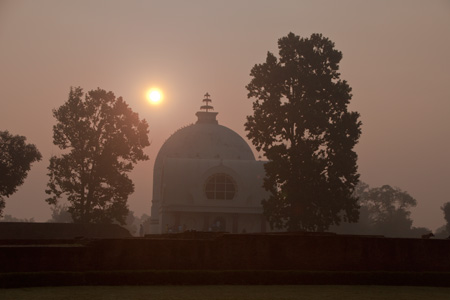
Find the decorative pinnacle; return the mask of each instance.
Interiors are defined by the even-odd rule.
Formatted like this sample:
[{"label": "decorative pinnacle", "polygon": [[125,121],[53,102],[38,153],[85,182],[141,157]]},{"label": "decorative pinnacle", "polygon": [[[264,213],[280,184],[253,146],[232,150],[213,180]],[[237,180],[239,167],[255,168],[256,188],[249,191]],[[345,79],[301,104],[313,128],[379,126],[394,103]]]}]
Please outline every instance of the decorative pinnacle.
[{"label": "decorative pinnacle", "polygon": [[209,105],[211,104],[209,103],[213,101],[210,99],[210,97],[209,93],[207,93],[204,95],[205,99],[204,97],[203,101],[205,104],[200,107],[201,110],[205,110],[207,112],[214,109],[213,106]]}]

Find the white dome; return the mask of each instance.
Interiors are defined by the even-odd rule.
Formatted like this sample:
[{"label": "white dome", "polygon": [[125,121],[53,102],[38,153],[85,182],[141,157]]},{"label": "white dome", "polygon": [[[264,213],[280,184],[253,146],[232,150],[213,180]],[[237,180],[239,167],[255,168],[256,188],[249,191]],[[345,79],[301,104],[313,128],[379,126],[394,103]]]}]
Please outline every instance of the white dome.
[{"label": "white dome", "polygon": [[206,123],[198,123],[180,129],[171,136],[162,146],[156,158],[155,165],[166,157],[188,158],[209,159],[230,159],[255,160],[252,150],[242,137],[232,130],[222,125]]},{"label": "white dome", "polygon": [[159,151],[155,160],[153,182],[153,200],[159,199],[160,191],[160,187],[164,166],[164,162],[166,158],[185,158],[208,159],[217,159],[238,160],[255,161],[254,155],[251,149],[244,139],[238,134],[225,126],[219,125],[215,118],[218,113],[212,112],[197,112],[198,119],[197,123],[180,129],[170,136],[163,145]]},{"label": "white dome", "polygon": [[186,158],[207,159],[225,159],[248,160],[255,160],[252,150],[242,137],[232,130],[224,126],[219,125],[216,119],[218,112],[211,112],[212,109],[210,96],[207,92],[203,101],[206,104],[200,107],[202,111],[197,112],[198,121],[194,124],[180,129],[171,136],[163,145],[158,153],[155,162],[155,175],[166,157]]}]

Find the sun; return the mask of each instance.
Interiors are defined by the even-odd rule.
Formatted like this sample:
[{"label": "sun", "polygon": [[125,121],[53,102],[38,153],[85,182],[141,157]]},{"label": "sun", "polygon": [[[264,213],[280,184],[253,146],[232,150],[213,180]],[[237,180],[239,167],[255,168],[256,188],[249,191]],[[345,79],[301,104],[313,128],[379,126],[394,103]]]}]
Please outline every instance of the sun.
[{"label": "sun", "polygon": [[155,105],[160,103],[161,102],[163,98],[163,94],[162,94],[161,90],[160,90],[156,88],[151,88],[147,93],[147,98],[150,103]]}]

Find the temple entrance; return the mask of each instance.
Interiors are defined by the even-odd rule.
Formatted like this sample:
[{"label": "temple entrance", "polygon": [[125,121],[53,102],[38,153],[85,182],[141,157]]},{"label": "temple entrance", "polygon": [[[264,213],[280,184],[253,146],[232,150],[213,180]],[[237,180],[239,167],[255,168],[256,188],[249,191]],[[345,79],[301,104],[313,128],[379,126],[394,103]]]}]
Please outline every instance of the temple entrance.
[{"label": "temple entrance", "polygon": [[224,218],[222,217],[219,217],[215,218],[213,223],[211,227],[213,232],[225,232],[226,230],[226,222]]}]

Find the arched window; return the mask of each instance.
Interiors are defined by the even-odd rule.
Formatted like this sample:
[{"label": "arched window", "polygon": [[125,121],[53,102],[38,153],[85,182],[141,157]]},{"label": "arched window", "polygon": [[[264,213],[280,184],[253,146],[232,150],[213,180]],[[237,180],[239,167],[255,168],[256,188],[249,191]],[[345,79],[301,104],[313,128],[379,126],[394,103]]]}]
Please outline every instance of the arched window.
[{"label": "arched window", "polygon": [[205,192],[207,199],[216,200],[229,200],[233,199],[237,191],[237,187],[235,182],[232,177],[226,174],[222,173],[218,173],[210,176],[207,180],[205,186]]}]

